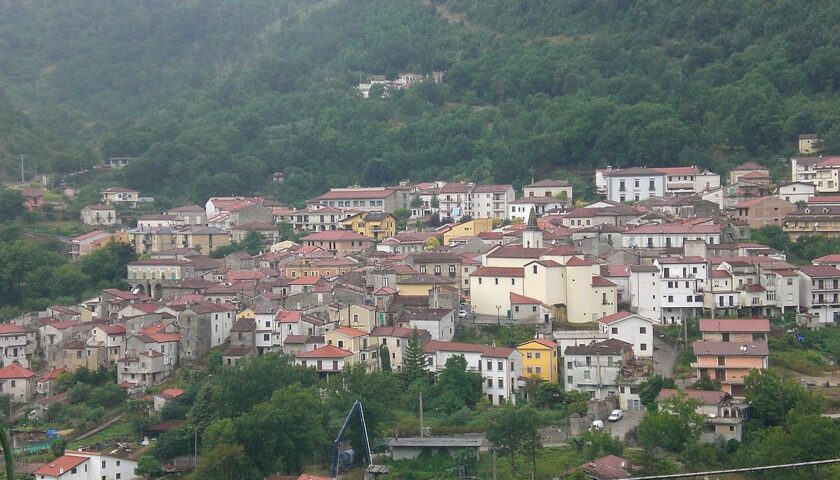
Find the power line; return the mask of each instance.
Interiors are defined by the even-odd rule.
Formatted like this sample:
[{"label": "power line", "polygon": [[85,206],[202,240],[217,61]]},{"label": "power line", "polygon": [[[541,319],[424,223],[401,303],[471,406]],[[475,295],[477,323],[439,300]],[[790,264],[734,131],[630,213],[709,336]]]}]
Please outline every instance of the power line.
[{"label": "power line", "polygon": [[646,480],[669,479],[686,478],[710,476],[716,476],[734,473],[745,473],[803,467],[810,466],[826,465],[840,463],[840,458],[836,459],[825,460],[795,463],[742,468],[710,471],[649,476],[639,477],[632,477],[627,480]]}]

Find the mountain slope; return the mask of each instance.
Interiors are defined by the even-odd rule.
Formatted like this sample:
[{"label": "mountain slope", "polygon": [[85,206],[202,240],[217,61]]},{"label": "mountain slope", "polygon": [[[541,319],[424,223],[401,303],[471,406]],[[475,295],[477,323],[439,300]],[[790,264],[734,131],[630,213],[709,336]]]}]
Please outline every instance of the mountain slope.
[{"label": "mountain slope", "polygon": [[[68,145],[96,148],[101,155],[138,155],[142,158],[124,173],[127,184],[175,200],[200,200],[207,195],[274,191],[283,200],[298,201],[330,186],[438,177],[521,183],[536,175],[578,176],[598,164],[629,165],[699,164],[719,171],[749,158],[780,167],[779,157],[791,154],[797,134],[817,132],[831,152],[840,149],[840,74],[834,66],[840,63],[839,8],[833,1],[709,2],[542,0],[332,0],[324,2],[241,0],[115,2],[54,2],[0,3],[0,77],[14,103],[26,109],[35,124],[48,126]],[[427,83],[384,99],[361,100],[353,95],[353,85],[369,74],[446,70],[445,85]],[[269,181],[274,171],[284,171],[287,181],[281,188]],[[38,35],[36,25],[47,25],[46,34]]]}]

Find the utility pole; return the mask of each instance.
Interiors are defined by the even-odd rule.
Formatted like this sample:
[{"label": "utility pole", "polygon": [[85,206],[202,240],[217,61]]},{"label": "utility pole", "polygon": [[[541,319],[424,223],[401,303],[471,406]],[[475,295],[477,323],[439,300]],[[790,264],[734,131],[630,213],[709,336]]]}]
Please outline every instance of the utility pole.
[{"label": "utility pole", "polygon": [[24,175],[24,156],[23,154],[19,154],[19,156],[21,164],[21,183],[23,183],[25,182]]},{"label": "utility pole", "polygon": [[420,437],[423,438],[424,436],[424,429],[423,408],[423,399],[422,392],[420,392],[419,397],[420,422]]}]

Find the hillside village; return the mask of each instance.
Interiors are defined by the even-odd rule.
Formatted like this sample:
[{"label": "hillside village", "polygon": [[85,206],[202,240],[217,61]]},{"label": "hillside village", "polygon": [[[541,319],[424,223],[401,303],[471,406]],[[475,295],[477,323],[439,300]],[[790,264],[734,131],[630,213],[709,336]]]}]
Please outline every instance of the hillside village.
[{"label": "hillside village", "polygon": [[[221,364],[233,367],[251,357],[280,351],[326,378],[354,365],[400,372],[413,336],[422,339],[426,370],[441,373],[451,356],[464,356],[467,370],[481,377],[481,388],[488,405],[528,402],[528,382],[548,382],[588,394],[596,406],[571,432],[578,435],[612,410],[643,412],[639,386],[654,374],[674,376],[674,346],[664,343],[659,329],[699,327],[699,338],[687,347],[693,356],[686,384],[705,378],[719,382],[720,391],[691,393],[705,419],[703,441],[739,440],[750,409],[744,398],[745,377],[752,370],[769,368],[771,319],[789,319],[801,329],[835,326],[840,320],[840,254],[828,254],[802,266],[789,263],[784,252],[750,241],[750,230],[776,224],[793,239],[803,235],[840,236],[837,158],[801,157],[791,159],[792,183],[778,184],[763,166],[748,161],[722,176],[697,167],[597,169],[594,189],[603,199],[588,203],[577,201],[572,186],[563,180],[541,179],[517,191],[511,186],[435,181],[388,186],[335,188],[306,202],[306,208],[292,209],[262,197],[212,197],[202,206],[186,205],[153,215],[142,215],[127,229],[120,214],[142,203],[139,191],[118,187],[103,189],[101,203],[83,207],[80,220],[99,229],[71,239],[71,254],[76,260],[114,241],[129,243],[141,258],[126,265],[125,290],[110,288],[76,305],[60,305],[25,314],[0,327],[3,344],[0,391],[16,403],[37,405],[30,415],[43,415],[57,393],[55,381],[63,373],[116,367],[117,385],[130,397],[141,397],[185,367],[200,366],[212,350],[221,350]],[[465,343],[463,332],[493,326],[530,326],[534,338],[512,346]],[[250,236],[260,238],[260,252],[254,255],[237,250],[215,259],[213,252],[241,244]],[[39,209],[38,192],[25,192],[26,208]],[[664,389],[657,401],[675,393]]]}]

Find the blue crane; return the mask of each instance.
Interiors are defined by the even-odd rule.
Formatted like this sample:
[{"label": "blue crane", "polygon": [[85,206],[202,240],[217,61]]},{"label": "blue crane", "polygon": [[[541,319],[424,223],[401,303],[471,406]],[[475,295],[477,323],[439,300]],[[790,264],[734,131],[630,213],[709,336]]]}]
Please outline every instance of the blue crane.
[{"label": "blue crane", "polygon": [[340,445],[348,428],[354,413],[358,410],[363,432],[367,456],[369,464],[372,464],[372,458],[367,429],[362,404],[359,400],[356,400],[347,416],[341,429],[333,444],[333,459],[331,469],[331,479],[336,479],[338,474],[340,455]]}]

